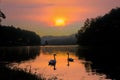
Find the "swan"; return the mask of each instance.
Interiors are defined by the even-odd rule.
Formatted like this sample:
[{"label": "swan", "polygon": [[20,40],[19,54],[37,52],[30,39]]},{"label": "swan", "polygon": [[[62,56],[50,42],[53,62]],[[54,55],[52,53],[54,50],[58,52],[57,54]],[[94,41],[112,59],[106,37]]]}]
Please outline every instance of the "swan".
[{"label": "swan", "polygon": [[69,58],[69,53],[67,53],[68,55],[68,61],[73,62],[75,60],[73,58]]},{"label": "swan", "polygon": [[56,57],[55,59],[56,54],[53,54],[54,57],[55,58],[49,61],[49,65],[56,65]]}]

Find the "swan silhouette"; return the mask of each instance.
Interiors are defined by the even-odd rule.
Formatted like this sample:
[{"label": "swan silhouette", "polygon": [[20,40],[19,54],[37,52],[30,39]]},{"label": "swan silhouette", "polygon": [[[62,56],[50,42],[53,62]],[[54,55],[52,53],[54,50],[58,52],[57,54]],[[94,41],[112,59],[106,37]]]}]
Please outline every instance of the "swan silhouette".
[{"label": "swan silhouette", "polygon": [[54,57],[55,58],[49,61],[49,65],[51,65],[55,66],[56,64],[56,57],[55,59],[56,54],[53,54]]},{"label": "swan silhouette", "polygon": [[73,58],[69,58],[69,53],[67,53],[68,55],[68,59],[66,59],[70,62],[73,62],[75,60]]}]

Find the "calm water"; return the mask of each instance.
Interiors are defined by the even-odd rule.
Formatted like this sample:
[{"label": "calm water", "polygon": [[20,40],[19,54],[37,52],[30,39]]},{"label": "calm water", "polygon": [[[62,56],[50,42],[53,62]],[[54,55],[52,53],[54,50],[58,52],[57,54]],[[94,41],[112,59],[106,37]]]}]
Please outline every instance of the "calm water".
[{"label": "calm water", "polygon": [[[42,76],[47,78],[47,80],[53,80],[52,78],[54,78],[54,80],[107,80],[109,79],[106,79],[106,75],[105,74],[101,74],[94,72],[92,72],[90,65],[93,63],[91,62],[86,61],[82,59],[77,58],[79,57],[76,55],[81,53],[77,53],[78,46],[42,46],[38,48],[41,48],[39,49],[41,50],[36,52],[40,52],[35,59],[24,61],[20,63],[12,63],[11,69],[12,67],[13,69],[13,67],[18,69],[22,69],[28,72],[30,72],[39,76]],[[48,65],[49,60],[54,59],[53,54],[56,54],[56,60],[57,62],[55,66],[52,66]],[[68,58],[67,52],[69,52],[69,56],[74,59],[74,62],[70,62],[66,59]]]}]

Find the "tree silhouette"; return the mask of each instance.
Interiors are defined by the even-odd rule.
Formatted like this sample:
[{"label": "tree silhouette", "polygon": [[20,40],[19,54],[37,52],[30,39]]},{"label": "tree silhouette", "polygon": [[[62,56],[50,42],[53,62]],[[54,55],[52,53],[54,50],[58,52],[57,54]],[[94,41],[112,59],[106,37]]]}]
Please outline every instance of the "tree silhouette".
[{"label": "tree silhouette", "polygon": [[0,27],[1,25],[2,19],[1,18],[5,19],[6,17],[4,13],[0,10],[0,18],[1,16],[0,21]]},{"label": "tree silhouette", "polygon": [[84,24],[83,28],[79,30],[77,35],[78,43],[78,44],[83,45],[112,45],[110,44],[115,45],[120,44],[119,33],[120,35],[120,8],[114,8],[116,9],[112,9],[108,14],[106,14],[103,16],[95,18],[87,19]]},{"label": "tree silhouette", "polygon": [[0,46],[18,46],[22,45],[20,46],[27,45],[40,45],[41,44],[41,40],[39,34],[38,36],[35,32],[19,29],[21,28],[16,28],[13,26],[1,26],[0,29]]}]

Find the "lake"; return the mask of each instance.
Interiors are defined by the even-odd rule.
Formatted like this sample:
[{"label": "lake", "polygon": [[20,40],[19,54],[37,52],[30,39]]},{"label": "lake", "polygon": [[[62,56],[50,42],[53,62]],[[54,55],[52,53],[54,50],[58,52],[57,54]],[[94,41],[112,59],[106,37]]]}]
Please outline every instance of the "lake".
[{"label": "lake", "polygon": [[[35,58],[18,62],[11,63],[9,67],[16,69],[21,69],[36,75],[45,77],[48,80],[110,80],[112,79],[107,79],[105,74],[101,74],[96,72],[96,71],[91,69],[91,66],[92,62],[88,61],[87,61],[83,58],[77,55],[82,53],[78,53],[78,46],[76,45],[62,45],[60,46],[40,46],[35,48],[35,45],[33,48],[32,52],[39,52],[39,53]],[[48,62],[52,59],[54,59],[53,53],[54,54],[56,54],[55,58],[56,58],[56,65],[47,65],[49,64]],[[73,59],[75,60],[73,62],[69,61],[68,60],[68,54],[66,53],[69,53],[69,57]],[[24,47],[17,47],[17,49],[19,48],[19,55],[21,51],[21,55],[22,53],[21,48],[23,48]],[[35,51],[35,50],[39,50],[40,51]],[[27,52],[31,53],[30,51]],[[27,48],[28,50],[28,45]],[[31,48],[32,50],[32,45]]]}]

